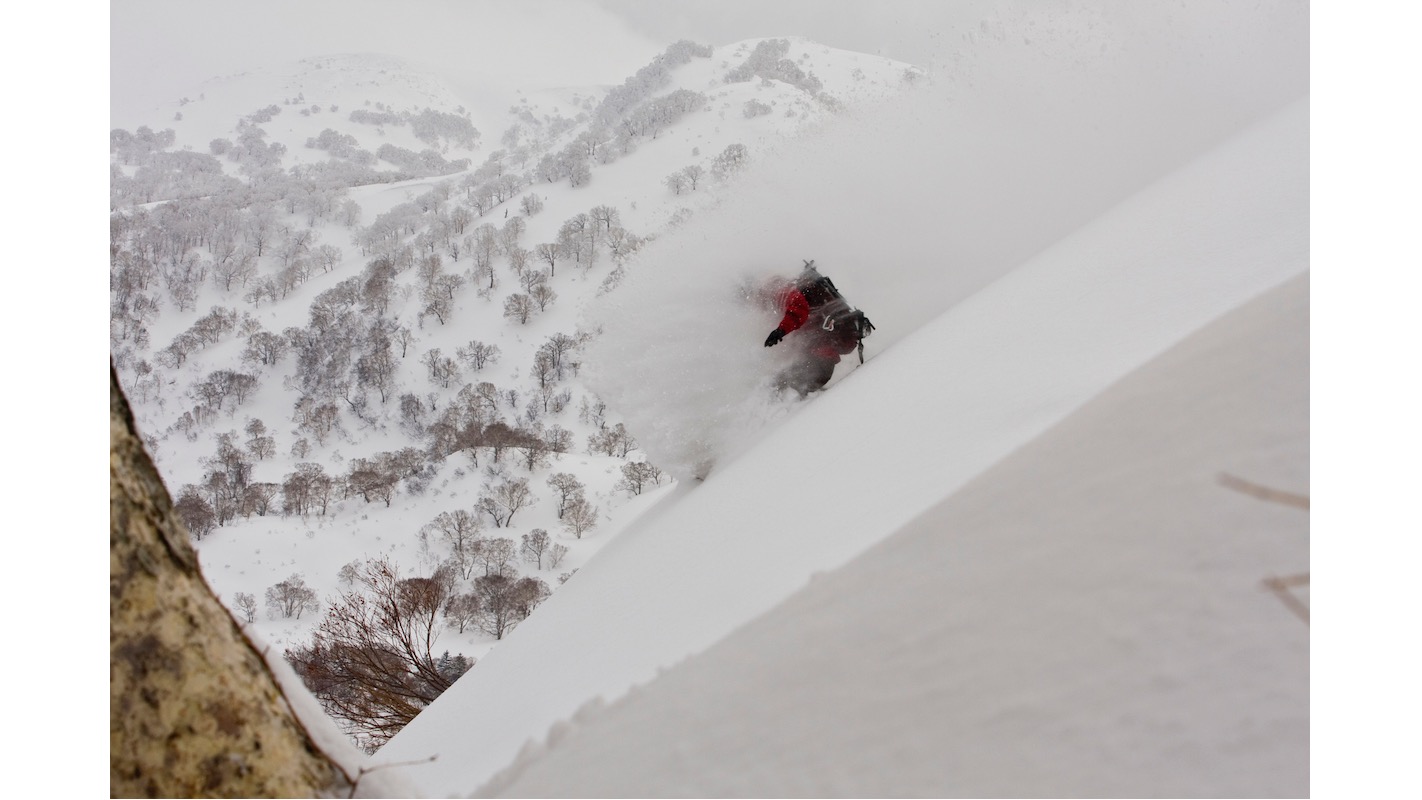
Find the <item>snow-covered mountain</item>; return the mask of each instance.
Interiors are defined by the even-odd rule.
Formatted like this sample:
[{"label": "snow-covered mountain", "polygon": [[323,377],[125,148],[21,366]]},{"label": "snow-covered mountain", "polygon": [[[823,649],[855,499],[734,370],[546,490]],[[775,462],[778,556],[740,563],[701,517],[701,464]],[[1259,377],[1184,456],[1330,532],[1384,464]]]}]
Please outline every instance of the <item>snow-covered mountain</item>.
[{"label": "snow-covered mountain", "polygon": [[[502,475],[576,470],[605,514],[597,535],[564,541],[578,573],[492,651],[479,636],[441,640],[482,660],[372,759],[386,777],[424,795],[1298,794],[1308,790],[1308,629],[1291,611],[1302,601],[1308,572],[1308,87],[1307,8],[1267,3],[1099,11],[1040,5],[989,15],[926,79],[904,65],[787,38],[774,75],[724,83],[764,42],[752,41],[689,58],[660,90],[704,93],[706,101],[592,173],[583,186],[527,187],[544,199],[521,241],[552,239],[565,219],[607,203],[638,242],[620,257],[557,265],[553,308],[518,325],[467,284],[447,325],[425,316],[416,347],[450,352],[473,339],[499,342],[505,358],[472,377],[528,391],[531,354],[554,334],[597,330],[567,388],[602,401],[641,443],[632,454],[685,476],[689,441],[715,453],[711,477],[629,496],[614,489],[622,458],[580,452],[597,424],[560,412],[578,445],[551,465]],[[316,586],[338,588],[336,568],[355,557],[391,553],[419,572],[443,554],[421,553],[416,532],[441,510],[472,506],[488,474],[446,461],[381,504],[350,498],[328,516],[234,519],[198,544],[206,573],[224,599],[301,572]],[[802,404],[769,402],[755,390],[778,354],[760,347],[768,322],[735,300],[741,282],[793,270],[810,257],[879,325],[862,366],[845,361],[828,392]],[[200,350],[168,379],[164,405],[132,398],[172,488],[195,481],[218,433],[258,409],[287,427],[295,391],[270,375],[244,410],[188,437],[171,426],[193,401],[181,394],[221,364],[240,364],[241,343],[229,338]],[[590,87],[527,98],[522,136],[548,154],[576,140],[612,93]],[[304,323],[313,299],[365,265],[355,252],[251,314],[267,331]],[[409,441],[397,414],[379,411],[312,451],[335,466]],[[349,189],[366,225],[405,204],[439,206],[440,174]],[[745,143],[750,166],[689,191],[667,177]],[[150,320],[151,350],[175,339],[221,294],[210,285],[191,310]],[[301,642],[311,622],[260,619],[251,627],[278,648]],[[290,84],[321,110],[290,121],[288,153],[340,102],[309,93]],[[397,381],[447,407],[458,394],[406,363]],[[558,526],[549,503],[521,513],[519,531]],[[481,130],[468,169],[484,168],[493,131]],[[345,243],[355,229],[324,220],[321,241]],[[419,112],[420,102],[370,98],[388,113]],[[409,326],[420,310],[415,289],[396,299]],[[293,468],[295,458],[255,464],[271,476]],[[273,138],[295,106],[264,123]],[[363,150],[382,142],[353,132]]]},{"label": "snow-covered mountain", "polygon": [[[615,289],[636,250],[721,202],[746,164],[772,160],[796,136],[912,87],[924,73],[908,65],[787,38],[712,47],[680,42],[616,87],[539,88],[506,109],[470,108],[444,81],[405,59],[371,54],[323,56],[210,80],[160,111],[172,120],[113,134],[112,355],[157,462],[175,494],[220,518],[196,545],[213,588],[277,651],[306,644],[326,605],[351,587],[349,565],[387,557],[408,577],[431,572],[452,554],[431,525],[445,513],[472,512],[488,538],[521,545],[525,537],[551,531],[547,555],[504,566],[556,590],[672,479],[655,471],[629,487],[623,469],[647,462],[635,439],[579,375],[587,309]],[[533,434],[519,461],[481,444],[430,449],[440,415],[486,403],[482,420]],[[515,486],[524,480],[532,496],[504,521],[476,509],[495,486]],[[359,469],[396,456],[413,460],[385,486],[362,492],[346,482]],[[440,648],[478,660],[498,637],[470,628],[443,633]],[[592,514],[579,530],[564,530],[565,488],[546,485],[555,476],[569,476]],[[261,599],[279,584],[310,590],[316,602],[270,615]],[[292,499],[303,474],[328,482],[314,504]],[[535,359],[555,339],[566,362],[550,371]],[[378,352],[394,354],[383,378],[371,372]],[[540,298],[511,314],[510,297]]]}]

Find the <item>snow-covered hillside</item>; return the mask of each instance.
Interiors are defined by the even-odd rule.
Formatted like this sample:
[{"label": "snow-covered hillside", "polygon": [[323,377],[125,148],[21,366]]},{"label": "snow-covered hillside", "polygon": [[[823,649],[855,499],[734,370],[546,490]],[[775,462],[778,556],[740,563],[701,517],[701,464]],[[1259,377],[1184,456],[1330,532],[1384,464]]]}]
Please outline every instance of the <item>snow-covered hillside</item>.
[{"label": "snow-covered hillside", "polygon": [[[583,386],[578,364],[588,337],[582,313],[618,285],[628,255],[722,200],[745,162],[769,161],[797,135],[913,85],[922,72],[904,64],[785,38],[714,47],[681,43],[617,87],[538,88],[507,109],[470,109],[443,80],[400,58],[366,54],[322,56],[212,80],[161,111],[173,120],[114,135],[113,357],[157,463],[174,493],[220,521],[196,545],[217,594],[278,651],[307,644],[326,607],[352,588],[350,566],[385,557],[407,577],[430,574],[457,553],[441,538],[440,515],[471,512],[484,540],[507,540],[515,557],[496,569],[535,578],[554,591],[646,506],[672,476],[654,471],[644,485],[628,485],[625,469],[647,463],[632,434],[621,439],[620,415]],[[502,421],[532,445],[438,444],[436,430],[451,438],[451,409],[480,427]],[[480,659],[498,640],[486,630],[463,628],[444,632],[435,651]],[[532,495],[506,522],[478,505],[506,486]],[[369,492],[348,481],[367,467],[400,461],[402,473]],[[263,600],[274,586],[311,591],[316,603],[269,610]],[[572,530],[564,514],[570,497],[586,500],[587,522]],[[556,341],[565,363],[548,370],[535,357]],[[518,549],[539,532],[551,533],[542,557]],[[745,157],[718,171],[715,158],[734,146]],[[294,499],[312,481],[323,488],[314,502]],[[659,100],[691,98],[670,113]],[[528,302],[521,316],[508,311],[517,296]],[[477,573],[464,563],[464,583]]]},{"label": "snow-covered hillside", "polygon": [[[706,482],[667,498],[607,548],[596,566],[380,751],[380,759],[404,763],[439,757],[408,771],[432,795],[462,792],[508,762],[527,741],[564,738],[566,725],[585,703],[610,702],[718,643],[822,576],[857,570],[855,559],[874,544],[909,535],[901,530],[1046,433],[1070,426],[1086,403],[1193,332],[1307,270],[1307,104],[1301,101],[1160,181],[912,334],[769,431],[734,462],[720,463]],[[1075,603],[1107,602],[1073,624],[1136,631],[1135,617],[1167,613],[1154,603],[1209,602],[1217,580],[1240,580],[1234,568],[1277,560],[1279,571],[1307,571],[1306,517],[1280,512],[1249,562],[1234,564],[1222,553],[1197,563],[1171,561],[1148,543],[1124,551],[1101,537],[1166,537],[1200,492],[1213,499],[1219,530],[1245,534],[1219,507],[1233,502],[1214,480],[1226,471],[1307,496],[1306,323],[1293,310],[1268,334],[1289,344],[1288,358],[1259,379],[1282,387],[1283,399],[1230,394],[1211,401],[1212,414],[1258,420],[1286,414],[1292,428],[1222,439],[1201,454],[1198,430],[1162,411],[1135,424],[1158,428],[1159,450],[1190,462],[1162,488],[1134,489],[1124,482],[1138,457],[1112,450],[1124,437],[1109,428],[1088,429],[1076,455],[1107,472],[1074,476],[1075,461],[1021,464],[1086,480],[1096,494],[1071,501],[1109,516],[1056,525],[1048,498],[1062,491],[1006,472],[999,496],[1020,497],[962,529],[936,528],[934,560],[972,559],[954,569],[1019,586],[1021,608],[1039,608],[1053,626],[1066,622],[1045,612],[1066,599],[1013,578],[1023,554],[1049,550],[1064,575],[1093,575],[1102,585],[1072,583]],[[621,759],[569,767],[555,745],[544,783],[514,784],[511,793],[712,794],[1083,793],[1153,793],[1167,777],[1156,760],[1099,784],[1089,767],[1080,783],[1053,785],[1048,765],[1038,785],[1019,784],[1009,764],[1040,758],[1038,739],[1025,740],[982,771],[1001,782],[979,790],[978,777],[921,763],[908,773],[874,772],[854,784],[770,761],[759,771],[714,778],[732,732],[724,740],[639,770]],[[1228,716],[1189,717],[1193,696],[1160,695],[1138,674],[1116,700],[1122,708],[1182,727],[1160,747],[1206,747],[1215,736],[1235,735],[1259,713],[1288,733],[1260,755],[1285,762],[1289,771],[1245,777],[1297,787],[1307,765],[1307,662],[1288,612],[1257,585],[1262,574],[1228,593],[1249,608],[1247,630],[1224,626],[1209,633],[1237,644],[1270,619],[1285,643],[1264,664],[1240,663],[1238,669],[1306,677],[1263,708],[1241,700]],[[920,643],[921,613],[906,608],[937,575],[908,570],[854,586],[889,604],[859,655],[891,670],[897,653]],[[934,696],[945,686],[967,692],[952,676],[898,688],[846,678],[847,664],[821,679],[805,673],[791,698],[732,682],[725,692],[799,720],[802,705],[835,707],[841,694]],[[895,703],[836,740],[840,747],[893,748],[923,733],[911,724],[882,744],[903,709]],[[1015,659],[1044,659],[1065,642],[1076,648],[1085,635],[1042,628],[1012,632]],[[1033,693],[1071,693],[1045,682],[994,695],[991,701],[1033,712]],[[1093,689],[1091,720],[1054,719],[1052,725],[1106,726],[1117,712]],[[999,539],[988,535],[1019,502],[1023,512],[1044,515]],[[1087,657],[1076,670],[1049,676],[1067,687],[1098,682]],[[1193,598],[1136,596],[1154,580],[1168,581]],[[817,620],[800,620],[806,646],[829,647]],[[931,647],[953,651],[964,628],[940,627]],[[787,749],[747,730],[747,752]],[[937,591],[946,603],[963,604],[968,588],[950,584]],[[1230,664],[1199,692],[1222,691],[1233,677]],[[660,728],[673,750],[697,739]],[[683,712],[664,708],[654,725],[675,725]],[[1208,358],[1192,368],[1205,381],[1220,364]],[[1219,654],[1215,642],[1167,646]],[[973,600],[983,626],[997,625],[994,613]],[[1155,647],[1137,631],[1121,647]],[[682,776],[705,769],[705,783],[678,784]],[[511,691],[536,674],[540,691]],[[739,657],[766,665],[773,656],[751,651]],[[1247,792],[1223,775],[1220,792]],[[821,759],[862,763],[831,749]],[[469,709],[477,709],[484,726],[467,726]],[[954,364],[952,377],[924,367]],[[955,719],[952,707],[937,706],[935,716]],[[1231,566],[1223,579],[1215,575],[1219,558]],[[558,656],[569,647],[583,655],[571,661]],[[972,731],[943,723],[966,741]],[[1210,545],[1180,542],[1192,554]],[[1168,495],[1132,500],[1135,491]],[[674,702],[697,706],[701,694]]]},{"label": "snow-covered hillside", "polygon": [[[440,646],[481,660],[371,760],[424,795],[1295,794],[1308,791],[1308,632],[1284,601],[1307,603],[1307,584],[1272,593],[1261,580],[1308,573],[1308,462],[1308,8],[1285,2],[1174,6],[994,5],[978,25],[947,37],[931,71],[788,37],[676,51],[675,66],[630,77],[621,90],[700,100],[661,106],[610,149],[596,125],[619,86],[537,87],[503,110],[413,66],[349,56],[263,72],[227,125],[194,102],[175,109],[176,150],[234,136],[251,100],[280,89],[279,112],[259,124],[285,169],[313,156],[304,143],[359,104],[396,117],[435,105],[435,119],[479,129],[476,146],[415,137],[411,124],[342,123],[358,150],[433,150],[420,177],[379,176],[314,203],[288,192],[275,195],[281,230],[252,280],[289,275],[291,231],[312,230],[341,257],[255,302],[209,279],[181,311],[167,275],[152,278],[161,312],[116,312],[114,357],[170,489],[206,480],[220,435],[261,417],[278,447],[252,464],[254,481],[279,482],[303,461],[349,477],[358,461],[413,445],[437,452],[383,502],[347,495],[323,514],[236,516],[197,544],[207,577],[226,602],[299,573],[327,599],[344,588],[337,571],[350,560],[389,555],[409,574],[429,574],[449,548],[420,532],[440,511],[475,508],[495,484],[527,477],[541,501],[491,538],[551,529],[570,550],[559,568],[519,566],[548,583],[579,570],[496,648],[490,635],[443,632]],[[760,346],[776,315],[743,305],[737,288],[814,260],[877,325],[862,366],[846,358],[827,392],[800,404],[770,397],[762,385],[782,352]],[[326,324],[343,280],[371,281],[378,258],[406,259],[379,314],[362,293],[341,301],[362,325],[341,381],[319,385],[342,422],[320,442],[299,401],[312,387],[288,357],[274,366],[242,359],[251,335]],[[572,447],[547,464],[437,449],[429,432],[438,413],[476,403],[477,384],[505,421],[572,433]],[[482,222],[527,250],[558,240],[581,214],[583,229],[608,235],[550,270],[556,300],[521,323],[502,304],[521,289],[507,245],[480,271],[472,239]],[[575,471],[600,525],[582,539],[563,528],[545,478]],[[237,328],[157,368],[157,356],[216,305],[238,308]],[[578,337],[577,364],[541,397],[535,353],[560,333]],[[253,371],[261,383],[240,406],[224,398],[189,424],[216,369]],[[412,340],[389,389],[354,368],[402,329]],[[364,74],[381,62],[411,77],[380,98],[329,77],[337,62]],[[708,479],[626,490],[624,467],[645,461],[683,478],[708,456],[716,463]],[[305,642],[319,614],[296,620],[261,616],[249,627],[278,650]],[[431,253],[462,278],[447,309],[422,287],[417,261]],[[497,343],[502,357],[444,380],[433,366],[476,342]],[[622,422],[637,441],[631,452],[599,451],[593,441]],[[270,175],[230,158],[220,168],[262,194]],[[495,203],[480,194],[507,172],[534,177]],[[586,170],[539,174],[544,159],[581,151]],[[210,208],[199,196],[121,214]],[[455,208],[480,206],[461,235],[449,234]],[[118,164],[116,185],[141,184],[138,164]],[[214,245],[198,235],[197,264],[217,263]],[[339,218],[345,200],[361,211],[353,223]]]},{"label": "snow-covered hillside", "polygon": [[[798,592],[686,659],[663,658],[664,670],[607,707],[610,684],[481,791],[479,796],[702,797],[1133,797],[1306,796],[1310,794],[1309,631],[1290,606],[1307,600],[1308,550],[1308,280],[1305,274],[1252,300],[1112,386],[1044,435],[1000,461],[843,567],[813,574]],[[499,655],[498,668],[459,685],[402,736],[416,737],[453,708],[490,709],[472,690],[487,676],[507,687],[527,639]],[[623,537],[675,539],[657,554],[695,552],[700,575],[721,564],[687,539],[710,532],[669,513]],[[458,765],[427,785],[431,795],[466,791],[471,784],[460,763],[479,751],[466,737],[484,727],[466,724],[437,751]],[[713,628],[687,608],[730,615],[722,591],[683,605],[678,627]],[[667,628],[619,603],[620,615],[598,627],[642,634]],[[930,472],[948,460],[903,454],[900,459]],[[800,555],[767,549],[783,573]],[[498,706],[479,716],[497,727],[508,723]],[[559,685],[571,675],[543,670],[542,679]],[[605,588],[585,606],[622,596]],[[723,535],[722,552],[749,546]],[[385,750],[411,754],[400,737]],[[733,565],[714,577],[736,581]],[[828,395],[815,412],[840,404]],[[1288,583],[1277,596],[1265,581]],[[607,658],[578,670],[606,669]]]},{"label": "snow-covered hillside", "polygon": [[[419,150],[431,145],[416,138],[408,125],[353,125],[349,117],[352,111],[379,112],[388,104],[392,111],[429,109],[456,115],[469,114],[471,127],[481,127],[471,112],[440,77],[402,58],[381,54],[362,53],[311,57],[293,63],[257,68],[234,75],[211,78],[194,87],[192,93],[162,107],[145,123],[153,127],[172,127],[181,146],[204,153],[213,139],[237,137],[236,119],[276,104],[280,113],[260,123],[273,141],[285,144],[288,157],[282,165],[287,167],[328,160],[329,154],[324,150],[306,147],[306,142],[328,128],[353,132],[357,138]],[[466,142],[436,142],[448,157],[478,157],[477,140]]]}]

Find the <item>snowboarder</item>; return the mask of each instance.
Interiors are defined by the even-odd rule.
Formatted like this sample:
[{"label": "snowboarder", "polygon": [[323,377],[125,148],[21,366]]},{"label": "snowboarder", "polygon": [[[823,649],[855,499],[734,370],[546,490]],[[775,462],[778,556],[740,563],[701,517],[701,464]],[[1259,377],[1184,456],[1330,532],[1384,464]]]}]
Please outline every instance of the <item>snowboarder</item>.
[{"label": "snowboarder", "polygon": [[831,281],[816,270],[813,260],[808,260],[799,276],[794,281],[781,281],[770,289],[784,315],[779,324],[766,338],[764,347],[774,347],[791,334],[797,335],[790,340],[796,347],[795,362],[778,375],[774,384],[777,389],[793,388],[802,398],[821,389],[828,383],[841,356],[859,349],[861,364],[863,359],[862,339],[875,328],[861,312],[850,307]]}]

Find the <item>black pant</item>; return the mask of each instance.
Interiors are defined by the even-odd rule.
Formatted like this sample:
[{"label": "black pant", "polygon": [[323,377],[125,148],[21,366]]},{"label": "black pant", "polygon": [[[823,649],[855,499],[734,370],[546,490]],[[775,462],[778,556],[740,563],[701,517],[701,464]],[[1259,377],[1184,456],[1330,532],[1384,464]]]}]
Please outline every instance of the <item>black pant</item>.
[{"label": "black pant", "polygon": [[792,388],[803,397],[808,394],[822,389],[832,377],[836,362],[829,359],[807,354],[778,375],[775,384],[778,389]]}]

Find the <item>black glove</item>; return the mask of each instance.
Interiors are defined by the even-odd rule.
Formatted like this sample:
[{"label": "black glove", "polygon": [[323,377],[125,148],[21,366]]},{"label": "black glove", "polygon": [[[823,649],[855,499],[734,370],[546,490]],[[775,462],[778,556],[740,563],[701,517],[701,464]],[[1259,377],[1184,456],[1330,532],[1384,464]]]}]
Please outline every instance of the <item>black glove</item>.
[{"label": "black glove", "polygon": [[764,344],[765,347],[771,347],[779,343],[783,339],[786,334],[778,328],[769,334]]}]

